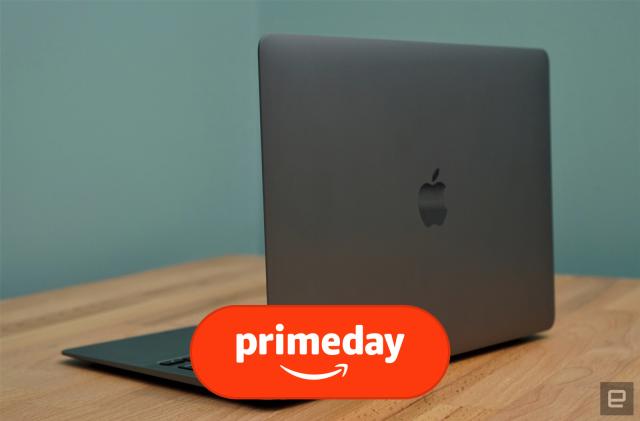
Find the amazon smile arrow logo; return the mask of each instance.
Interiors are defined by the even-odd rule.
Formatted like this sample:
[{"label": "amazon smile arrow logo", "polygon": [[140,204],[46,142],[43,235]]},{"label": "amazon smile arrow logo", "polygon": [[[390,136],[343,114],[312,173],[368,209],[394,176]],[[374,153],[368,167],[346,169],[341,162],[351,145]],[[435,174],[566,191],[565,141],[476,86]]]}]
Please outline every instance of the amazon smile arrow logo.
[{"label": "amazon smile arrow logo", "polygon": [[283,365],[279,365],[284,371],[292,375],[301,379],[308,380],[323,380],[337,375],[342,371],[342,378],[347,374],[348,368],[348,364],[343,363],[337,364],[334,366],[339,369],[327,373],[315,374],[309,374],[295,371],[288,368]]}]

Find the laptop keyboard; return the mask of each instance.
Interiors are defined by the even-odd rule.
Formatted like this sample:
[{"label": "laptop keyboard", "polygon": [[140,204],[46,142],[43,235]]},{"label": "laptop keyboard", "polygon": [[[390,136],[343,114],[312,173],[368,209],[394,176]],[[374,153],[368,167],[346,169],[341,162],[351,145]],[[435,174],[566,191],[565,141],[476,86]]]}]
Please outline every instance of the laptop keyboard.
[{"label": "laptop keyboard", "polygon": [[190,357],[187,355],[183,356],[164,360],[158,362],[159,365],[168,366],[176,366],[181,369],[189,370],[193,370],[190,360]]}]

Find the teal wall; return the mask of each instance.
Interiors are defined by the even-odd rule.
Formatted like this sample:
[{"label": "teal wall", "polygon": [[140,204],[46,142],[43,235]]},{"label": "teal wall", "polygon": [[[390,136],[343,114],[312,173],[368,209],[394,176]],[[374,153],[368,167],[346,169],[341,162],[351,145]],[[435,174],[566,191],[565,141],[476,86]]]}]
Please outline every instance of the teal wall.
[{"label": "teal wall", "polygon": [[257,80],[257,10],[254,3],[154,2],[1,2],[2,159],[2,295],[11,296],[220,254],[261,252],[261,199]]},{"label": "teal wall", "polygon": [[232,253],[262,253],[262,240],[256,47],[261,33],[284,32],[540,47],[547,49],[551,62],[555,245],[556,265],[558,272],[640,277],[640,2],[497,2],[475,1],[441,2],[274,2],[6,2],[1,2],[1,211],[0,215],[2,295],[12,296],[204,257]]}]

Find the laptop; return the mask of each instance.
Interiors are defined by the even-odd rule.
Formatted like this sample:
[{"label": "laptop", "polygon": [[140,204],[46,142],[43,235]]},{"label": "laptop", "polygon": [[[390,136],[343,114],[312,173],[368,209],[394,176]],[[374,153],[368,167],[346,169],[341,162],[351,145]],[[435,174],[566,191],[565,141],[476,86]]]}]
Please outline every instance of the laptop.
[{"label": "laptop", "polygon": [[[269,304],[408,304],[422,307],[436,316],[448,331],[453,355],[531,335],[549,328],[554,321],[554,286],[550,159],[549,73],[547,54],[543,50],[364,39],[290,35],[268,35],[259,42],[259,61],[267,295]],[[189,342],[195,327],[186,328],[64,350],[62,354],[78,359],[199,386],[189,361]]]}]

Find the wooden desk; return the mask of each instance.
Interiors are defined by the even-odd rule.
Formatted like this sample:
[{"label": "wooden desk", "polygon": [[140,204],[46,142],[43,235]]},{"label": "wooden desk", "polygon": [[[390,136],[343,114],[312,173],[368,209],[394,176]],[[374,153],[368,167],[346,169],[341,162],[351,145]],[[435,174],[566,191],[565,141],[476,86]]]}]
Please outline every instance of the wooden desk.
[{"label": "wooden desk", "polygon": [[380,419],[384,418],[465,419],[486,418],[511,419],[521,416],[536,419],[586,419],[599,417],[599,381],[635,381],[637,416],[640,412],[640,281],[585,277],[559,276],[557,280],[557,319],[553,329],[537,337],[456,359],[435,391],[415,400],[334,401],[313,401],[293,403],[246,403],[224,400],[195,388],[74,362],[59,354],[64,348],[195,324],[213,308],[232,303],[265,303],[264,261],[257,257],[229,257],[184,265],[7,300],[1,302],[0,417],[4,420],[21,419],[164,419],[279,418],[286,415],[302,419],[335,418]]}]

